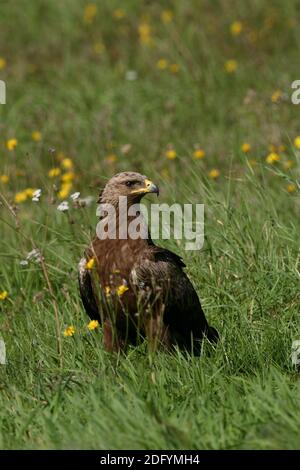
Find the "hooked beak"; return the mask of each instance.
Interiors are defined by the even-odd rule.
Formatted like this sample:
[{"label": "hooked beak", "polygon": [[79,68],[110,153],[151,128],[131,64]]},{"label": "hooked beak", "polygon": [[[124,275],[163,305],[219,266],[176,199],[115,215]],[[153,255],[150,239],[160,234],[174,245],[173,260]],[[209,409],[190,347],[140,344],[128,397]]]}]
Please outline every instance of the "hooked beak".
[{"label": "hooked beak", "polygon": [[151,180],[146,179],[145,182],[145,192],[148,193],[156,193],[158,197],[159,195],[159,190],[158,186],[154,184]]}]

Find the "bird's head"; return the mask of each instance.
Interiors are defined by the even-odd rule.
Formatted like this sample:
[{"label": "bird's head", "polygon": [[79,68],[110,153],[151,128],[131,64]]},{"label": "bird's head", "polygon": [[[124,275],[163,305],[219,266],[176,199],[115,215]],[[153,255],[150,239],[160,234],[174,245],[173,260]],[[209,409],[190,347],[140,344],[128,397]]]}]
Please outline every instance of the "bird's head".
[{"label": "bird's head", "polygon": [[149,179],[146,176],[136,172],[122,172],[112,177],[107,183],[101,194],[99,202],[112,204],[116,206],[118,203],[120,196],[127,197],[128,206],[139,202],[144,195],[151,193],[155,193],[159,196],[159,188]]}]

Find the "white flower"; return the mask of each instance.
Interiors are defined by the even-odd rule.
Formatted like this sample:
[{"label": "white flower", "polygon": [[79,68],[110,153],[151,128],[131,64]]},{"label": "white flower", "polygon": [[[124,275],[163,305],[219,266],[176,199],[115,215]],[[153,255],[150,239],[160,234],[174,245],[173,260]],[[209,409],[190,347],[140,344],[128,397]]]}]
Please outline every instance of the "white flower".
[{"label": "white flower", "polygon": [[80,192],[76,192],[74,193],[69,197],[74,201],[76,201],[80,196]]},{"label": "white flower", "polygon": [[32,201],[35,202],[39,202],[41,195],[42,191],[41,189],[37,189],[33,194]]},{"label": "white flower", "polygon": [[36,249],[34,249],[30,252],[29,252],[24,263],[22,260],[20,263],[22,265],[26,265],[25,263],[27,259],[27,263],[28,265],[28,261],[32,260],[38,263],[41,262],[42,258],[42,255],[40,251]]},{"label": "white flower", "polygon": [[57,207],[57,211],[58,210],[62,212],[68,211],[69,209],[69,205],[68,201],[64,201]]},{"label": "white flower", "polygon": [[29,264],[27,260],[21,260],[19,264],[22,266],[27,266]]},{"label": "white flower", "polygon": [[125,79],[129,81],[133,81],[137,79],[138,76],[136,71],[134,70],[128,70],[125,75]]}]

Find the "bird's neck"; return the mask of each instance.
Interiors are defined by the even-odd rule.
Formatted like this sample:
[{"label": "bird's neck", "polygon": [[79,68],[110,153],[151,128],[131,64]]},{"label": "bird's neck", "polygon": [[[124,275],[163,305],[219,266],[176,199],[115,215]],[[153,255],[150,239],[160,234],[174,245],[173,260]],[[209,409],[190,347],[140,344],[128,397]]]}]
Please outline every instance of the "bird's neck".
[{"label": "bird's neck", "polygon": [[[125,240],[144,241],[146,244],[151,239],[147,223],[140,209],[139,202],[132,203],[127,205],[121,204],[114,205],[114,204],[101,201],[97,214],[99,215],[100,220],[97,226],[97,234],[100,239],[103,233],[106,239]],[[110,235],[105,235],[106,232]]]}]

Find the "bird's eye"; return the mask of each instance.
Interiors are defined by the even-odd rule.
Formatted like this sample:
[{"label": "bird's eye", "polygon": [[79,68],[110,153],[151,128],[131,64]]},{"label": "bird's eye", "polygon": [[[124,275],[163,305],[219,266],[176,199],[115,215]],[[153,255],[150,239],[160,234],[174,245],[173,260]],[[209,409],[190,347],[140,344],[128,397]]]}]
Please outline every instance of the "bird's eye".
[{"label": "bird's eye", "polygon": [[131,187],[137,184],[139,184],[139,181],[133,180],[129,181],[127,181],[125,182],[126,186]]}]

